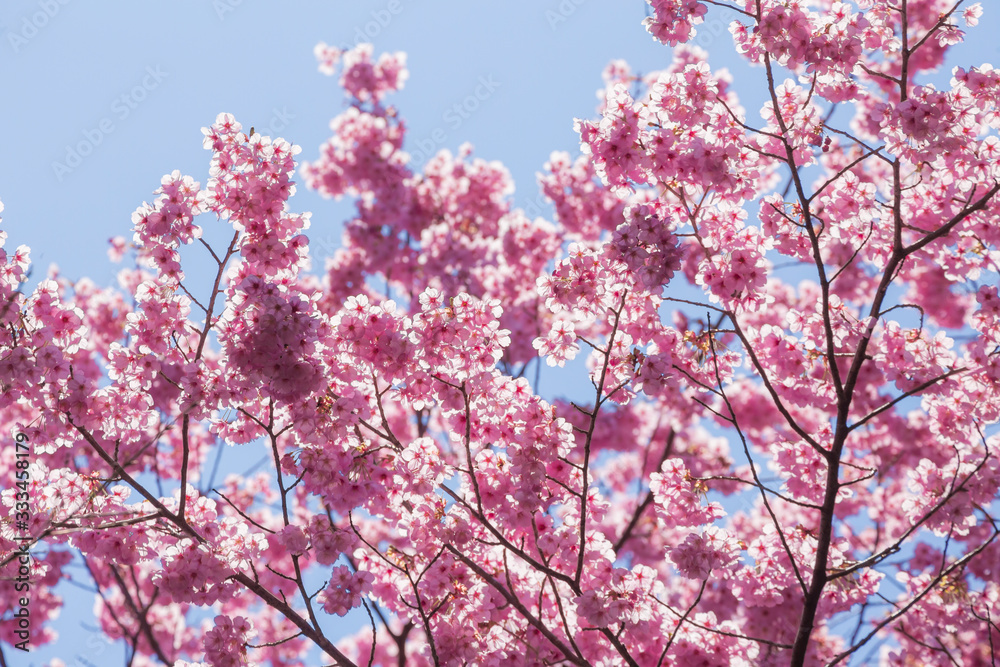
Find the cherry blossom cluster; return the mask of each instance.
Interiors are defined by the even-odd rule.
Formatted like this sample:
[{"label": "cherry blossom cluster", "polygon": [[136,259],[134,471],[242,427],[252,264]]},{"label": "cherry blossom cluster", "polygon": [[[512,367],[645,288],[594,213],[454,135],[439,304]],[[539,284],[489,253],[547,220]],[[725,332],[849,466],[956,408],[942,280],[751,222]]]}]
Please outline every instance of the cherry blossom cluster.
[{"label": "cherry blossom cluster", "polygon": [[741,114],[736,98],[727,90],[727,74],[713,75],[705,62],[689,64],[679,71],[665,70],[651,84],[645,99],[635,100],[623,83],[613,82],[607,92],[603,117],[599,123],[579,119],[576,124],[581,136],[583,152],[592,156],[598,176],[621,197],[638,185],[650,185],[662,190],[671,190],[678,186],[706,191],[710,189],[751,199],[768,170],[768,162],[761,153],[745,146]]},{"label": "cherry blossom cluster", "polygon": [[233,618],[223,615],[217,615],[213,622],[213,628],[205,634],[205,657],[208,665],[224,667],[239,667],[246,664],[246,644],[248,639],[256,635],[251,623],[245,618],[240,616]]},{"label": "cherry blossom cluster", "polygon": [[314,312],[314,304],[299,294],[283,291],[279,285],[266,283],[257,276],[249,275],[241,282],[238,291],[230,301],[223,336],[226,346],[228,365],[238,372],[248,390],[263,386],[278,400],[292,402],[308,397],[322,389],[323,365],[317,354],[317,341],[321,335],[324,323]]},{"label": "cherry blossom cluster", "polygon": [[860,90],[853,79],[855,69],[863,64],[862,52],[881,49],[891,52],[898,48],[891,29],[885,25],[886,15],[876,11],[869,12],[855,11],[849,3],[833,2],[822,12],[810,11],[807,3],[796,0],[765,0],[756,4],[748,3],[756,14],[755,25],[747,26],[737,21],[730,26],[737,49],[753,62],[762,63],[765,58],[794,71],[803,71],[814,76],[817,91],[827,100],[834,103],[854,99]]},{"label": "cherry blossom cluster", "polygon": [[650,0],[649,4],[653,11],[653,16],[645,19],[644,24],[652,36],[665,44],[672,46],[688,41],[695,33],[692,26],[702,22],[707,10],[706,4],[697,0]]},{"label": "cherry blossom cluster", "polygon": [[268,276],[282,275],[295,269],[305,256],[307,240],[300,232],[309,227],[309,215],[288,214],[285,202],[296,191],[292,178],[295,168],[293,156],[301,150],[280,139],[273,139],[254,133],[250,136],[241,131],[243,127],[230,114],[220,114],[212,126],[203,130],[203,146],[214,153],[210,170],[211,178],[203,194],[204,208],[229,221],[238,232],[243,232],[239,238],[239,251],[247,265],[246,271]]},{"label": "cherry blossom cluster", "polygon": [[338,84],[358,102],[373,102],[377,107],[386,94],[401,89],[408,77],[405,53],[382,54],[377,61],[372,62],[373,46],[365,42],[349,50],[343,50],[321,42],[314,48],[314,53],[319,63],[319,70],[330,77],[335,73],[338,64],[342,64],[342,74]]},{"label": "cherry blossom cluster", "polygon": [[180,269],[180,256],[178,250],[180,245],[190,243],[201,236],[201,229],[193,223],[194,217],[200,213],[202,204],[199,197],[199,185],[190,177],[182,176],[178,170],[162,178],[161,187],[155,192],[158,196],[152,205],[145,204],[134,212],[132,218],[134,226],[134,242],[141,250],[143,258],[167,281],[178,281],[184,279]]},{"label": "cherry blossom cluster", "polygon": [[344,616],[353,608],[359,606],[363,595],[371,592],[372,588],[371,582],[374,578],[372,574],[366,571],[352,572],[346,566],[338,566],[333,569],[328,587],[319,593],[317,599],[327,613]]},{"label": "cherry blossom cluster", "polygon": [[670,282],[680,265],[681,250],[679,241],[672,232],[668,213],[654,204],[644,204],[625,209],[625,221],[615,229],[611,246],[613,253],[625,263],[630,272],[638,276],[640,284],[651,291]]}]

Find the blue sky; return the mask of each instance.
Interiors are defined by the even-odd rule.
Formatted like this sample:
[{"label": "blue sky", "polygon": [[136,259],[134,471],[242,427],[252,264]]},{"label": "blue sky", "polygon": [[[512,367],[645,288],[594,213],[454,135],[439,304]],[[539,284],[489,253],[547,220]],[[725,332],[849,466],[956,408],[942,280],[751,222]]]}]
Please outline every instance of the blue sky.
[{"label": "blue sky", "polygon": [[[7,140],[0,163],[0,197],[5,202],[4,225],[12,244],[28,243],[40,272],[55,261],[67,277],[91,276],[99,283],[111,283],[115,269],[102,259],[108,237],[129,232],[131,212],[152,194],[162,175],[176,168],[205,183],[210,153],[202,148],[200,129],[225,110],[247,125],[283,127],[278,134],[303,147],[302,159],[314,159],[329,133],[328,120],[345,108],[335,79],[318,74],[311,49],[319,41],[349,47],[362,35],[371,36],[376,51],[407,51],[411,76],[404,90],[392,99],[410,123],[411,150],[442,128],[446,138],[436,146],[454,150],[464,141],[472,141],[478,155],[506,163],[520,186],[515,200],[525,207],[537,194],[533,176],[554,149],[576,151],[573,116],[593,116],[602,67],[611,59],[623,57],[647,70],[666,66],[670,52],[654,43],[640,25],[646,5],[639,0],[612,3],[590,0],[529,1],[494,3],[420,2],[397,0],[392,15],[389,0],[365,2],[299,2],[282,4],[233,0],[163,3],[104,3],[88,6],[76,0],[48,0],[58,11],[25,42],[10,36],[33,32],[23,23],[42,11],[39,0],[6,0],[0,14],[0,76],[5,83]],[[333,226],[348,214],[300,188],[292,208],[314,211],[313,242],[320,254],[339,237]],[[457,128],[445,113],[475,91],[482,77],[499,85]],[[95,144],[92,153],[68,172],[57,167],[80,142]],[[101,121],[110,121],[111,131],[101,131]]]},{"label": "blue sky", "polygon": [[[301,159],[313,160],[329,134],[328,121],[345,107],[335,79],[318,74],[312,48],[319,41],[348,47],[363,38],[379,51],[407,51],[410,76],[404,90],[390,99],[408,121],[408,151],[429,144],[454,151],[463,141],[473,142],[476,156],[505,163],[516,181],[515,204],[537,215],[535,176],[553,150],[579,151],[572,118],[593,116],[602,68],[612,59],[623,58],[639,73],[668,66],[670,50],[654,42],[641,26],[647,7],[642,0],[506,0],[502,2],[418,2],[414,0],[306,0],[283,3],[242,0],[86,3],[81,0],[4,0],[0,5],[0,79],[4,92],[0,189],[8,247],[31,246],[35,283],[54,262],[70,280],[88,276],[101,285],[113,284],[118,267],[106,260],[107,238],[118,235],[130,238],[130,214],[157,189],[161,176],[176,169],[205,184],[210,153],[202,148],[200,129],[225,110],[264,134],[272,132],[302,147]],[[61,656],[71,665],[118,664],[120,649],[106,649],[85,626],[92,623],[88,596],[77,596],[56,627],[65,635],[55,648],[26,657],[6,652],[12,667]],[[730,67],[751,118],[764,100],[760,74],[734,59],[725,20],[713,13],[696,42],[710,51],[713,67]],[[317,267],[336,247],[341,222],[351,214],[350,204],[329,202],[301,187],[290,203],[294,211],[313,211],[310,236]],[[997,8],[989,5],[981,25],[970,33],[970,41],[955,50],[954,63],[975,64],[1000,60],[995,39],[1000,23]],[[485,78],[496,88],[457,126],[448,110],[472,96]]]}]

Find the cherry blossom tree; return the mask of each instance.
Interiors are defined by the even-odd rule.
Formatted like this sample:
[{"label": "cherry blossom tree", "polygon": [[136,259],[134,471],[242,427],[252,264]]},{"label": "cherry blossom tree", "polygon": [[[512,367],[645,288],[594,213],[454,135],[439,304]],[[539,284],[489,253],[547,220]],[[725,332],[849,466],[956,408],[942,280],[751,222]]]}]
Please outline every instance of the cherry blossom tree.
[{"label": "cherry blossom tree", "polygon": [[[135,257],[116,290],[51,276],[26,295],[29,249],[0,250],[0,381],[3,430],[0,637],[5,652],[52,641],[59,580],[88,572],[102,632],[130,647],[132,665],[309,665],[445,665],[811,665],[873,660],[892,665],[996,665],[1000,659],[1000,467],[996,424],[1000,414],[1000,139],[1000,73],[988,66],[957,68],[943,90],[925,82],[982,10],[955,0],[745,0],[652,0],[647,32],[675,50],[668,69],[637,76],[621,61],[607,66],[597,119],[577,121],[582,156],[553,153],[538,180],[556,218],[530,220],[511,204],[512,181],[502,165],[473,156],[472,147],[440,152],[417,171],[405,151],[406,125],[389,99],[406,81],[405,55],[317,46],[321,72],[339,75],[349,102],[315,161],[296,164],[297,146],[250,131],[226,113],[202,132],[212,161],[204,183],[174,171],[133,215],[133,238],[112,240],[113,258]],[[711,70],[701,49],[687,45],[700,23],[723,9],[738,14],[730,29],[737,49],[757,70],[768,100],[757,116],[742,109],[729,73]],[[294,211],[296,169],[305,187],[357,203],[339,250],[318,276],[309,271],[309,214]],[[536,394],[538,368],[583,362],[592,382],[589,401],[571,401]],[[210,471],[214,451],[224,446],[268,453],[270,471],[217,481]],[[363,609],[370,623],[353,637],[329,636],[327,617]],[[186,260],[213,266],[213,283],[200,290],[185,279]],[[232,228],[228,245],[214,246],[201,237],[207,226]]]}]

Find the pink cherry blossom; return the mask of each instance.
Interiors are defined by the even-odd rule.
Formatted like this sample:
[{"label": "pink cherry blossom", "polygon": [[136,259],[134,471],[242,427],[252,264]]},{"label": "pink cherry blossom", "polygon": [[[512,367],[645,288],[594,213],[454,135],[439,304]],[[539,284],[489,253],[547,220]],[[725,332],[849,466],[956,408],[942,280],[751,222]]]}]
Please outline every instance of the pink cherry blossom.
[{"label": "pink cherry blossom", "polygon": [[[664,70],[637,74],[622,60],[605,67],[596,115],[575,120],[581,153],[551,152],[537,182],[554,220],[515,208],[511,173],[465,144],[417,163],[403,114],[389,102],[408,80],[405,54],[317,45],[320,72],[339,75],[347,103],[309,162],[287,141],[250,132],[230,113],[203,129],[207,176],[169,173],[132,215],[132,239],[111,238],[110,259],[129,262],[114,289],[50,272],[27,291],[31,252],[0,237],[0,463],[0,611],[7,620],[30,611],[32,647],[57,641],[58,583],[70,578],[95,591],[94,615],[103,635],[126,643],[133,665],[211,665],[384,665],[637,665],[992,664],[999,643],[1000,498],[1000,249],[1000,74],[989,65],[953,68],[950,81],[929,77],[984,9],[943,0],[839,2],[650,0],[646,31],[676,51]],[[305,187],[355,204],[338,251],[321,268],[310,263],[311,214],[296,207],[296,169]],[[731,11],[730,33],[757,84],[710,66],[705,52],[684,42]],[[215,474],[219,453],[261,466],[245,476]],[[580,374],[569,398],[559,398],[542,366],[560,378]],[[197,261],[209,268],[209,284],[193,285],[187,271]],[[764,100],[745,110],[738,94],[754,84]],[[3,623],[0,643],[25,641],[14,622]],[[328,614],[361,628],[337,637]]]}]

